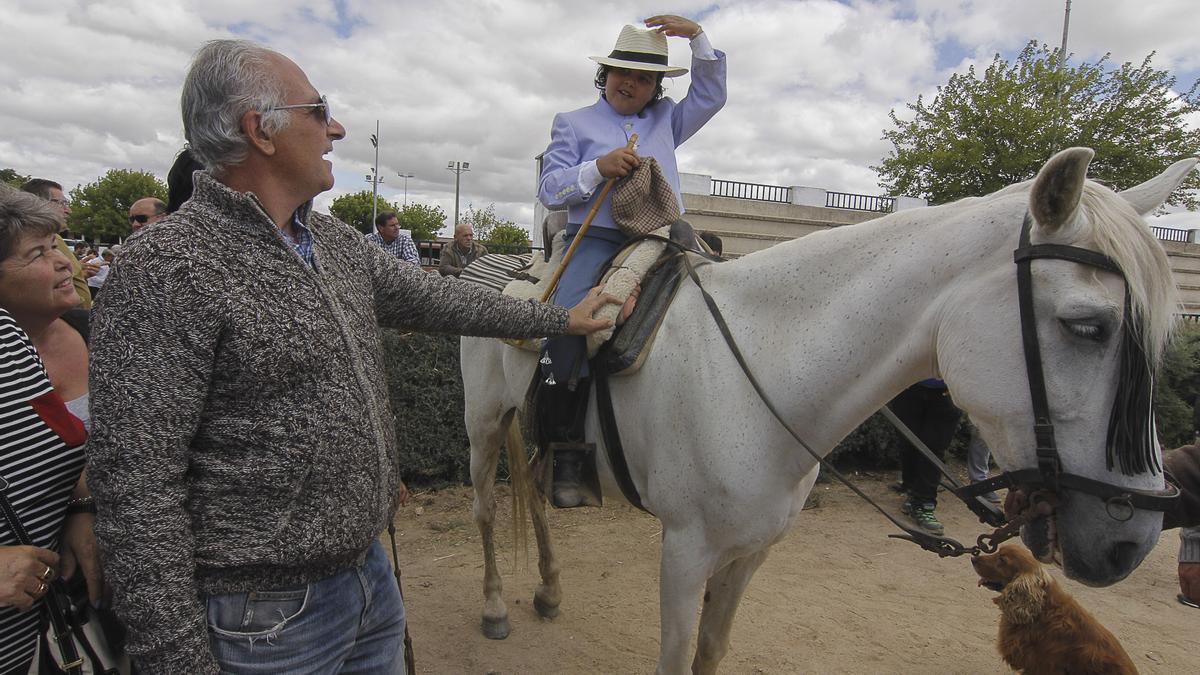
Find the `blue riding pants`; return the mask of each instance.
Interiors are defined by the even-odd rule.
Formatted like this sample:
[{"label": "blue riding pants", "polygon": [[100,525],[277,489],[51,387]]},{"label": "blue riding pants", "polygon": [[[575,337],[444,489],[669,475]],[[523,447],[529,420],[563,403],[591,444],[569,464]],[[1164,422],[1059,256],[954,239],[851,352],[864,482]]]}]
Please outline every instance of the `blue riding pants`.
[{"label": "blue riding pants", "polygon": [[[577,304],[596,283],[604,265],[621,247],[629,238],[617,229],[590,227],[564,270],[552,299],[554,304],[568,308]],[[578,362],[580,367],[578,374],[581,378],[588,375],[585,338],[578,336],[560,336],[546,341],[543,353],[548,353],[552,361],[551,366],[543,366],[543,374],[548,376],[552,370],[557,383],[566,384]],[[566,243],[568,247],[578,233],[579,226],[571,224],[567,226]]]}]

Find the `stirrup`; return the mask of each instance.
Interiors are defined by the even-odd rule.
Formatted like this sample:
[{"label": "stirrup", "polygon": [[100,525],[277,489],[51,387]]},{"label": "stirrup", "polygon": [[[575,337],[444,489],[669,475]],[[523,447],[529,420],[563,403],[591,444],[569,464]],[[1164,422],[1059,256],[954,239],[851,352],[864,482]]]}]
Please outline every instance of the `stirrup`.
[{"label": "stirrup", "polygon": [[571,508],[583,506],[602,506],[602,495],[596,463],[596,448],[594,443],[568,442],[550,442],[547,446],[552,464],[552,471],[545,474],[550,483],[544,487],[552,505],[557,508]]}]

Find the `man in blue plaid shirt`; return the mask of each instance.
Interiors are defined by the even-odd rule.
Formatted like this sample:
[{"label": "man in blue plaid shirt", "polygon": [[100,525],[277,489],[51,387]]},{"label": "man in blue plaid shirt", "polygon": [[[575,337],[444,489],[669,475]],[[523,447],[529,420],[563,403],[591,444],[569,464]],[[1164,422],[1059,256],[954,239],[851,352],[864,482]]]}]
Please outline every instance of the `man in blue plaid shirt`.
[{"label": "man in blue plaid shirt", "polygon": [[398,219],[395,213],[389,212],[380,212],[375,219],[376,232],[366,235],[367,240],[378,245],[386,251],[405,261],[416,265],[420,264],[417,249],[413,240],[409,234],[400,232]]}]

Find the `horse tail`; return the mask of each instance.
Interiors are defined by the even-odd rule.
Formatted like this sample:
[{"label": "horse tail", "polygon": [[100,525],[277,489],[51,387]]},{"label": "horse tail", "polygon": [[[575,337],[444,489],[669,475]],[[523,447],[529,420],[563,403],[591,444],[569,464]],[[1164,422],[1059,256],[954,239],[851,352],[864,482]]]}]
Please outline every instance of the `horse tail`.
[{"label": "horse tail", "polygon": [[524,437],[521,430],[519,414],[514,413],[509,426],[505,443],[507,451],[511,488],[514,559],[514,569],[519,554],[523,568],[528,566],[528,501],[535,497],[535,489],[532,482]]}]

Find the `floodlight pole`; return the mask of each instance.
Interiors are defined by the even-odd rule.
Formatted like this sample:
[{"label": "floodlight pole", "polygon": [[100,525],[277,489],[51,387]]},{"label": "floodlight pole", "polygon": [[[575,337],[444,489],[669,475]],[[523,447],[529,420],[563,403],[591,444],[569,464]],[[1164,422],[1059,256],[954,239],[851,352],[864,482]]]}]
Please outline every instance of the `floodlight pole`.
[{"label": "floodlight pole", "polygon": [[415,175],[410,173],[398,172],[398,176],[404,179],[404,189],[403,206],[406,207],[407,205],[407,185],[408,179],[415,177]]},{"label": "floodlight pole", "polygon": [[448,162],[447,170],[454,172],[456,176],[455,183],[455,196],[454,219],[451,225],[452,232],[458,226],[459,210],[460,178],[462,173],[469,171],[469,162],[452,161]]},{"label": "floodlight pole", "polygon": [[1071,0],[1065,0],[1065,5],[1062,36],[1056,67],[1056,87],[1054,143],[1050,154],[1057,152],[1061,128],[1062,116],[1061,102],[1063,86],[1062,74],[1067,52],[1066,53],[1069,25],[1069,20],[1071,5]]},{"label": "floodlight pole", "polygon": [[371,224],[373,228],[377,215],[378,189],[378,185],[383,182],[383,178],[379,176],[379,120],[377,120],[376,127],[376,132],[370,136],[370,141],[375,150],[375,161],[372,169],[372,173],[366,176],[367,181],[372,184],[373,189],[372,212],[372,217]]}]

